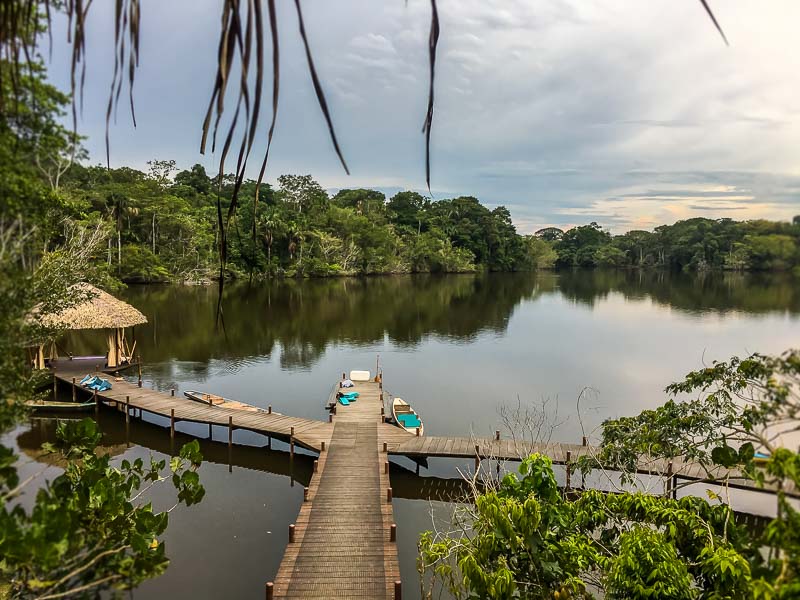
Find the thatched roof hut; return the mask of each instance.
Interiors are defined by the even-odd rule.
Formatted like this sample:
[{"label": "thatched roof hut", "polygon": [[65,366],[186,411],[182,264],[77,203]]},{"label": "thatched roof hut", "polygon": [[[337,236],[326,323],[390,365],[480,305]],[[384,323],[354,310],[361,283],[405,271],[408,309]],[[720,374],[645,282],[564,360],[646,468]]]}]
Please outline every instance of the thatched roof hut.
[{"label": "thatched roof hut", "polygon": [[147,323],[147,318],[138,310],[129,304],[87,283],[79,283],[69,288],[77,293],[90,296],[89,300],[54,314],[45,314],[38,317],[41,323],[45,326],[54,328],[74,330],[87,329],[118,329]]},{"label": "thatched roof hut", "polygon": [[[37,306],[30,318],[35,319],[45,327],[58,330],[104,329],[111,330],[108,335],[108,353],[106,357],[106,367],[115,367],[132,362],[134,348],[128,349],[123,329],[148,322],[147,318],[138,310],[129,304],[87,283],[77,283],[70,288],[76,295],[85,296],[88,300],[54,313],[42,314]],[[42,343],[37,350],[37,356],[34,362],[36,367],[41,368],[45,366],[44,347]],[[51,352],[51,359],[56,357],[54,348]]]}]

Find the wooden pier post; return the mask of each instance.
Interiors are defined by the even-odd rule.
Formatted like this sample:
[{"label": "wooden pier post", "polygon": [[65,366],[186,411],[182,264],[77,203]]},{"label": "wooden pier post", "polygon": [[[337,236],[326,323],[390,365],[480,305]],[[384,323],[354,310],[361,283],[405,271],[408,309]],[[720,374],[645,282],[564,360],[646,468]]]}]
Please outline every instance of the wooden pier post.
[{"label": "wooden pier post", "polygon": [[290,429],[290,455],[293,456],[295,452],[294,447],[295,446],[294,437],[295,428],[292,426]]},{"label": "wooden pier post", "polygon": [[587,445],[587,438],[588,437],[584,436],[582,438],[582,446],[586,447]]},{"label": "wooden pier post", "polygon": [[209,421],[208,426],[208,432],[209,430],[208,437],[210,441],[212,438],[212,425]]},{"label": "wooden pier post", "polygon": [[272,414],[272,405],[269,405],[268,408],[268,414]]},{"label": "wooden pier post", "polygon": [[72,377],[72,401],[75,402],[77,398],[76,382],[76,378]]},{"label": "wooden pier post", "polygon": [[330,415],[329,413],[329,423],[333,423],[333,416],[334,416],[332,412]]},{"label": "wooden pier post", "polygon": [[316,473],[318,472],[318,468],[319,462],[318,460],[315,460],[313,464],[313,472]]},{"label": "wooden pier post", "polygon": [[174,439],[175,433],[175,423],[174,408],[170,408],[170,437]]},{"label": "wooden pier post", "polygon": [[390,529],[390,542],[396,542],[396,534],[397,528],[396,524],[391,524]]},{"label": "wooden pier post", "polygon": [[139,356],[137,357],[138,377],[138,387],[141,388],[142,386],[142,374],[141,361],[141,357]]},{"label": "wooden pier post", "polygon": [[393,488],[389,487],[387,489],[387,503],[391,503],[392,501],[392,489]]},{"label": "wooden pier post", "polygon": [[384,453],[388,453],[388,444],[387,442],[383,442],[383,451]]},{"label": "wooden pier post", "polygon": [[567,451],[566,456],[565,470],[566,482],[565,487],[567,491],[569,491],[571,482],[571,451]]},{"label": "wooden pier post", "polygon": [[676,491],[674,488],[673,462],[669,460],[667,468],[667,479],[665,483],[665,491],[666,495],[674,497],[676,495]]},{"label": "wooden pier post", "polygon": [[416,430],[416,437],[419,437],[420,435],[420,427],[417,427]]},{"label": "wooden pier post", "polygon": [[[233,421],[232,416],[229,415],[228,428],[228,461],[229,473],[232,473],[232,448],[233,426]],[[293,486],[293,479],[292,484]]]},{"label": "wooden pier post", "polygon": [[500,441],[500,432],[501,431],[497,430],[495,432],[495,439],[496,441]]},{"label": "wooden pier post", "polygon": [[390,465],[388,461],[387,460],[384,464],[384,472],[385,474],[389,474],[389,469]]},{"label": "wooden pier post", "polygon": [[480,466],[480,450],[479,445],[476,444],[475,447],[475,471],[477,472]]},{"label": "wooden pier post", "polygon": [[54,372],[53,377],[53,400],[56,401],[57,399],[57,378]]},{"label": "wooden pier post", "polygon": [[95,414],[98,414],[100,402],[97,390],[93,390],[93,394],[95,403]]},{"label": "wooden pier post", "polygon": [[130,397],[126,395],[126,424],[128,424],[130,419]]},{"label": "wooden pier post", "polygon": [[171,397],[174,397],[175,395],[175,390],[173,387],[171,390]]},{"label": "wooden pier post", "polygon": [[294,543],[295,541],[295,524],[290,524],[289,527],[289,543]]},{"label": "wooden pier post", "polygon": [[394,583],[394,600],[402,600],[401,585],[401,581],[397,579]]},{"label": "wooden pier post", "polygon": [[309,493],[309,489],[308,487],[304,487],[304,502],[307,502],[308,500]]},{"label": "wooden pier post", "polygon": [[325,452],[326,448],[326,443],[325,441],[321,441],[321,452]]},{"label": "wooden pier post", "polygon": [[266,600],[274,600],[274,586],[273,582],[267,582],[265,586],[265,596]]}]

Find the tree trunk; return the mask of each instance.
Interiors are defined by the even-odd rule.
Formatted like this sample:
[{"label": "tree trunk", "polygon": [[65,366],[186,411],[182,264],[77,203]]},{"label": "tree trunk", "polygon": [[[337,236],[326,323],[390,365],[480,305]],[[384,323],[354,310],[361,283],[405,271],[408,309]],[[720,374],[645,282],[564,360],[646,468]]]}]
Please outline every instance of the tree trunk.
[{"label": "tree trunk", "polygon": [[112,262],[112,241],[110,236],[109,236],[108,241],[108,245],[107,260],[108,266],[110,269]]},{"label": "tree trunk", "polygon": [[152,252],[155,256],[156,251],[155,232],[155,225],[156,215],[154,210],[153,214],[152,223],[151,233],[152,243]]},{"label": "tree trunk", "polygon": [[121,232],[118,228],[117,232],[118,252],[118,274],[122,273],[121,272]]}]

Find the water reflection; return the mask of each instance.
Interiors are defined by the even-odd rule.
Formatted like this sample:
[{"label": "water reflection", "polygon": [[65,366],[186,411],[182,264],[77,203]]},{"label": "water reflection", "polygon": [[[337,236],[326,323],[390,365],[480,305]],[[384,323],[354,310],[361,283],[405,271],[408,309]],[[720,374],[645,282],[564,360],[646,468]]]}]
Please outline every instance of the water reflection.
[{"label": "water reflection", "polygon": [[[200,375],[213,359],[224,359],[219,368],[237,372],[257,359],[271,358],[280,346],[279,364],[283,369],[302,370],[313,368],[330,345],[345,344],[356,347],[382,342],[386,338],[397,347],[410,349],[427,339],[440,338],[452,343],[471,343],[484,333],[504,335],[515,308],[523,301],[535,301],[543,297],[561,297],[592,308],[607,301],[611,294],[619,294],[629,301],[648,300],[687,313],[800,313],[800,289],[795,278],[787,274],[686,274],[651,271],[571,271],[555,273],[497,274],[441,276],[408,276],[297,281],[285,280],[252,285],[227,285],[223,301],[225,329],[215,327],[216,289],[169,286],[132,287],[124,292],[125,298],[148,316],[149,323],[136,329],[137,348],[150,364],[171,361],[172,366]],[[66,344],[74,354],[96,353],[101,349],[96,336],[84,333],[71,336]]]}]

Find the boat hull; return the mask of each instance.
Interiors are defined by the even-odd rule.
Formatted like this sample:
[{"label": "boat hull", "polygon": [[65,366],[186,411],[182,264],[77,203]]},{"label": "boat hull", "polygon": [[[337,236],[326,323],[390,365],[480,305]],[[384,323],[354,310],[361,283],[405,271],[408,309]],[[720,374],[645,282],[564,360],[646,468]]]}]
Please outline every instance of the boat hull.
[{"label": "boat hull", "polygon": [[[424,424],[419,416],[407,402],[399,398],[394,398],[392,405],[392,414],[395,424],[402,429],[414,435],[424,435]],[[417,418],[419,422],[419,426],[406,426],[398,416],[402,414],[414,414]]]}]

